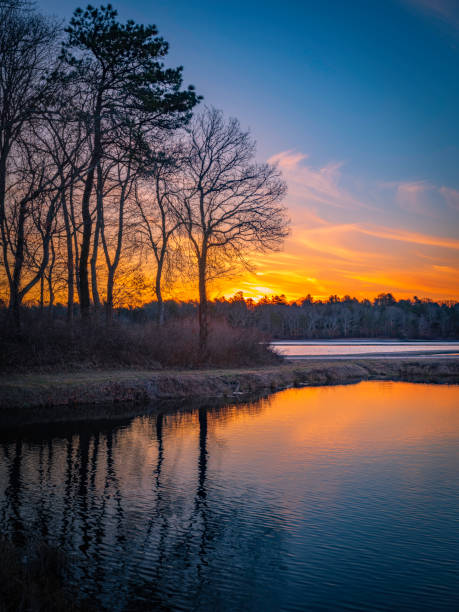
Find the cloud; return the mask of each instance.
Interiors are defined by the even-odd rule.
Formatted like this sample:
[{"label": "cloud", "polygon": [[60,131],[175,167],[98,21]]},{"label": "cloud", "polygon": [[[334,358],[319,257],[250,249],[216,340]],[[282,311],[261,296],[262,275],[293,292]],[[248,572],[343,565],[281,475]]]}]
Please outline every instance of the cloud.
[{"label": "cloud", "polygon": [[445,187],[441,187],[439,191],[443,196],[449,207],[454,210],[459,212],[459,190],[457,190]]},{"label": "cloud", "polygon": [[409,5],[422,12],[430,16],[433,16],[439,19],[457,29],[459,29],[459,6],[456,0],[402,0],[403,3]]},{"label": "cloud", "polygon": [[268,162],[278,165],[283,172],[288,182],[290,200],[300,197],[302,201],[316,204],[330,206],[335,208],[348,209],[373,208],[367,203],[352,195],[340,184],[343,162],[331,162],[319,168],[303,163],[309,156],[292,150],[281,152],[271,157]]},{"label": "cloud", "polygon": [[379,184],[380,189],[388,196],[392,198],[399,208],[403,211],[429,218],[438,217],[442,209],[446,212],[454,210],[459,210],[459,191],[444,186],[440,187],[426,180],[417,180],[417,181],[383,182]]},{"label": "cloud", "polygon": [[432,189],[432,185],[426,181],[416,181],[414,182],[406,182],[398,183],[396,189],[396,201],[401,207],[410,211],[422,214],[430,214],[429,202],[427,200],[426,196]]},{"label": "cloud", "polygon": [[288,183],[289,193],[287,202],[292,220],[292,231],[282,252],[255,255],[256,272],[247,272],[240,277],[220,281],[215,288],[218,294],[229,296],[241,289],[247,297],[260,297],[264,294],[286,294],[289,299],[298,299],[310,293],[319,300],[334,294],[370,298],[384,291],[391,291],[398,297],[426,296],[435,299],[459,299],[459,242],[454,231],[459,201],[459,192],[446,186],[439,187],[427,181],[365,182],[348,175],[340,161],[315,167],[307,154],[296,151],[284,151],[270,158],[270,163],[277,163]]},{"label": "cloud", "polygon": [[428,246],[439,247],[456,250],[459,250],[459,240],[439,237],[419,233],[400,230],[381,227],[372,229],[363,226],[358,229],[363,233],[372,236],[389,240],[411,243]]}]

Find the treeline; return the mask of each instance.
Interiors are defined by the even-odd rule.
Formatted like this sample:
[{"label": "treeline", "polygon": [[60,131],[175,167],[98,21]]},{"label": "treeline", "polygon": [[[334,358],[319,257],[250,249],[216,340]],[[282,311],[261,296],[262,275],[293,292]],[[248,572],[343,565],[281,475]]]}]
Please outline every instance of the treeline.
[{"label": "treeline", "polygon": [[33,4],[19,0],[0,1],[0,288],[14,325],[20,330],[23,303],[37,302],[41,311],[49,309],[64,296],[67,324],[71,326],[76,316],[88,322],[104,309],[106,322],[110,324],[119,284],[135,286],[135,271],[146,269],[157,300],[157,324],[164,323],[162,287],[178,276],[193,275],[199,287],[199,332],[201,354],[205,354],[208,338],[207,281],[244,262],[248,252],[256,249],[269,250],[278,248],[287,232],[288,221],[281,201],[287,188],[275,166],[254,162],[255,143],[234,118],[227,120],[220,111],[207,107],[192,115],[201,98],[192,87],[182,88],[182,68],[165,67],[168,44],[158,34],[156,26],[120,22],[111,5],[76,10],[66,28],[37,12]]},{"label": "treeline", "polygon": [[[332,296],[327,301],[315,300],[310,296],[295,302],[288,302],[284,296],[266,297],[256,302],[250,299],[244,299],[241,291],[229,299],[220,298],[208,304],[213,318],[226,320],[234,327],[256,328],[272,339],[318,339],[363,338],[432,339],[459,339],[459,303],[451,301],[440,303],[418,298],[397,300],[389,293],[381,294],[372,301],[365,299],[360,302],[357,298]],[[144,322],[156,319],[158,304],[154,302],[137,309],[118,309],[118,318],[125,321]],[[191,318],[197,309],[197,302],[179,302],[167,300],[165,310],[166,321]]]}]

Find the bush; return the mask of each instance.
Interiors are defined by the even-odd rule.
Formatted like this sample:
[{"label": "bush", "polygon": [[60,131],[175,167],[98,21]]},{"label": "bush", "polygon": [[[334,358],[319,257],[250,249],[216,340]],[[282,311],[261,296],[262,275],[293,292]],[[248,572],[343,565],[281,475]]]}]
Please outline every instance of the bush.
[{"label": "bush", "polygon": [[152,322],[136,323],[117,321],[107,325],[101,321],[95,320],[87,324],[77,321],[71,327],[62,320],[51,320],[31,310],[24,313],[23,322],[20,334],[8,325],[6,316],[0,323],[2,350],[0,354],[0,371],[52,370],[57,368],[63,370],[93,367],[136,367],[156,369],[167,367],[193,368],[198,366],[231,367],[269,364],[281,360],[270,348],[266,337],[260,330],[235,328],[224,320],[214,320],[210,322],[208,349],[205,364],[200,358],[198,347],[198,326],[195,318],[173,320],[160,327]]}]

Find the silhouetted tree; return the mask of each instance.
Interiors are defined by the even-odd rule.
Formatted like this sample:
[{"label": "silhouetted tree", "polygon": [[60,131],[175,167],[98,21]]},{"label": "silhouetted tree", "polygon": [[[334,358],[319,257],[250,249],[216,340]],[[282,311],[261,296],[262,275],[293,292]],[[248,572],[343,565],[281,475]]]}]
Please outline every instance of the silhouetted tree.
[{"label": "silhouetted tree", "polygon": [[286,185],[276,167],[269,164],[254,163],[255,143],[248,133],[243,131],[236,119],[225,120],[221,111],[207,108],[195,118],[189,130],[184,152],[182,188],[179,202],[175,204],[176,214],[190,242],[192,251],[197,263],[199,283],[199,319],[201,356],[205,357],[208,332],[207,286],[210,270],[220,273],[235,261],[242,261],[249,252],[256,250],[268,251],[278,249],[287,234],[288,221],[281,201],[286,191]]},{"label": "silhouetted tree", "polygon": [[[81,199],[81,208],[83,227],[79,264],[80,304],[83,317],[89,316],[90,301],[88,275],[88,264],[92,227],[90,205],[94,187],[95,173],[112,142],[111,138],[114,128],[151,125],[165,129],[175,129],[189,119],[190,111],[199,99],[191,86],[186,90],[181,90],[182,80],[182,68],[165,69],[161,59],[168,53],[168,44],[158,36],[156,26],[137,25],[131,19],[124,24],[117,22],[117,13],[110,4],[99,9],[88,6],[86,10],[76,9],[66,31],[68,36],[63,45],[62,59],[68,66],[68,77],[81,88],[81,96],[77,98],[81,104],[80,111],[89,117],[88,128],[92,136],[90,144],[90,162]],[[101,214],[98,206],[97,215]]]},{"label": "silhouetted tree", "polygon": [[[155,286],[155,293],[158,305],[157,318],[158,325],[162,325],[164,321],[164,305],[162,293],[162,282],[165,265],[171,261],[171,239],[177,231],[181,224],[180,216],[174,214],[173,200],[176,196],[177,185],[181,169],[180,164],[181,152],[179,148],[170,146],[167,150],[152,155],[152,160],[148,165],[141,180],[137,184],[135,199],[141,219],[138,230],[142,243],[146,244],[153,253],[156,263]],[[177,257],[177,248],[174,253]]]},{"label": "silhouetted tree", "polygon": [[[21,151],[21,140],[25,130],[30,128],[31,123],[39,121],[55,93],[55,83],[48,77],[53,65],[53,46],[57,37],[58,29],[55,23],[36,13],[30,4],[12,0],[0,5],[0,233],[3,265],[9,285],[10,297],[10,309],[14,312],[15,320],[19,325],[19,310],[22,298],[20,286],[23,267],[26,235],[24,225],[30,213],[30,204],[48,185],[46,178],[38,179],[37,163],[32,163],[30,147]],[[22,177],[34,164],[33,179],[29,173],[28,187],[24,187],[20,196],[18,185],[12,176],[17,176],[18,160],[26,160],[26,168],[18,169]],[[8,212],[15,217],[8,220]],[[15,202],[10,197],[14,192]]]}]

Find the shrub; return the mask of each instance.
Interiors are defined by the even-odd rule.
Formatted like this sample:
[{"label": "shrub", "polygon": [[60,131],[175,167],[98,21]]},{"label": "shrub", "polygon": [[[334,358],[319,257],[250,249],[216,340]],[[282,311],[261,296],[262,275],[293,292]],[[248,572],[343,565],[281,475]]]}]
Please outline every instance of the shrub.
[{"label": "shrub", "polygon": [[26,371],[32,369],[48,370],[57,368],[63,370],[93,367],[138,367],[156,369],[164,367],[194,368],[198,366],[231,367],[268,364],[277,362],[281,359],[271,351],[267,337],[259,330],[233,327],[223,319],[210,321],[208,350],[204,363],[200,357],[198,346],[198,326],[195,318],[171,320],[161,327],[152,322],[135,323],[123,321],[115,321],[109,325],[96,319],[87,325],[77,320],[71,327],[62,320],[51,320],[33,311],[25,312],[20,335],[8,325],[6,317],[0,320],[0,330],[2,349],[0,353],[0,370],[5,371]]}]

